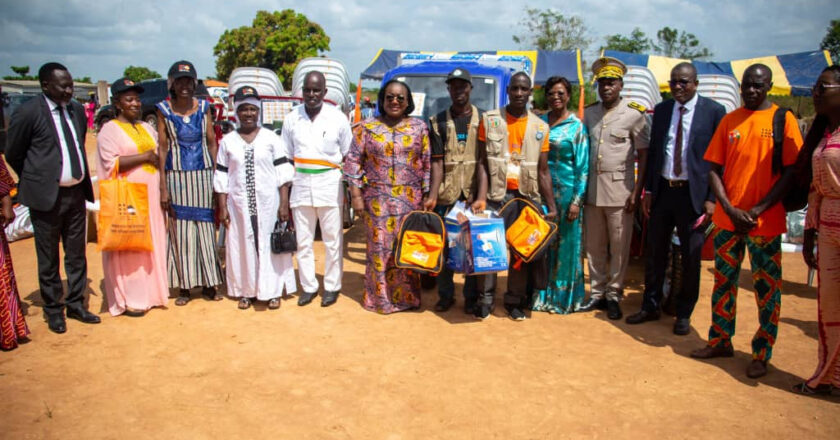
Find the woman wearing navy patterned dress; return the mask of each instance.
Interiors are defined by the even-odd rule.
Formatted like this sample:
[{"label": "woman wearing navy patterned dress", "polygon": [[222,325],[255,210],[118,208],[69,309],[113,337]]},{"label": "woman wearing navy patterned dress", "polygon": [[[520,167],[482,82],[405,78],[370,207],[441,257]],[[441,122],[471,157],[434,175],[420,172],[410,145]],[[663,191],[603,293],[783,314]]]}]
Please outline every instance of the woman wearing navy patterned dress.
[{"label": "woman wearing navy patterned dress", "polygon": [[198,79],[193,65],[187,61],[178,61],[170,68],[167,81],[171,99],[158,103],[158,128],[161,152],[160,156],[161,182],[161,205],[175,220],[175,237],[170,236],[169,251],[169,285],[181,289],[175,305],[186,305],[190,299],[190,289],[201,286],[204,297],[213,300],[221,300],[222,296],[214,288],[222,284],[222,276],[215,249],[214,206],[212,179],[217,146],[208,101],[193,98]]}]

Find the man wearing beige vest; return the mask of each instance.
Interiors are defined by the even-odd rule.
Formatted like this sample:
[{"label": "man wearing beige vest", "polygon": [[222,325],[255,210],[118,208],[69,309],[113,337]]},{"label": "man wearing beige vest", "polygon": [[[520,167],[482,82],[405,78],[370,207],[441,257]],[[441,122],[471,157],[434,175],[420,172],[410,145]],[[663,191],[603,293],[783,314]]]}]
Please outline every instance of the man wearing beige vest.
[{"label": "man wearing beige vest", "polygon": [[[644,185],[649,137],[649,129],[644,107],[620,96],[626,67],[619,60],[605,56],[593,63],[592,70],[598,83],[598,90],[601,101],[586,107],[584,121],[590,135],[590,164],[584,221],[587,257],[590,275],[591,293],[589,300],[580,310],[606,309],[609,320],[618,320],[623,316],[618,302],[623,295],[624,279],[629,257],[634,214]],[[638,177],[634,164],[638,155]]]},{"label": "man wearing beige vest", "polygon": [[[486,173],[476,174],[476,167],[478,156],[478,130],[484,111],[471,104],[470,95],[472,88],[471,74],[467,69],[457,68],[448,74],[446,82],[452,104],[449,108],[429,118],[429,129],[432,161],[431,166],[431,184],[426,209],[433,210],[444,217],[456,202],[463,201],[477,210],[484,209],[484,203],[475,202],[475,196],[478,189],[478,180],[482,179],[486,189]],[[494,278],[490,275],[464,276],[464,313],[474,314],[479,298],[489,311],[493,304]],[[454,294],[453,271],[444,268],[437,277],[439,300],[435,306],[436,311],[445,312],[455,303]]]},{"label": "man wearing beige vest", "polygon": [[[479,173],[487,173],[490,188],[480,186],[476,198],[480,205],[486,200],[491,209],[498,210],[506,202],[514,198],[528,199],[538,206],[543,202],[548,206],[545,218],[550,220],[556,218],[556,209],[548,166],[549,126],[537,116],[529,111],[527,106],[532,90],[531,78],[523,71],[513,75],[507,88],[509,104],[502,108],[486,112],[479,128]],[[522,309],[529,309],[533,290],[540,287],[536,275],[547,276],[546,260],[542,257],[529,263],[516,264],[513,260],[508,270],[508,287],[504,297],[504,303],[509,317],[517,321],[524,320],[526,316]],[[477,309],[476,314],[490,313],[490,309],[484,310]]]}]

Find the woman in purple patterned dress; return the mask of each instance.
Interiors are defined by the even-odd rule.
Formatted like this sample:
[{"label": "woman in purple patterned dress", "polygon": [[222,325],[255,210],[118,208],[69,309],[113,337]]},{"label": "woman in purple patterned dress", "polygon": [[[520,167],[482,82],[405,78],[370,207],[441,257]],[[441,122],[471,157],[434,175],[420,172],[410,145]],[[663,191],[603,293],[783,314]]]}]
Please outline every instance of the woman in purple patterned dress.
[{"label": "woman in purple patterned dress", "polygon": [[381,115],[364,121],[354,129],[354,140],[344,165],[344,172],[351,189],[353,207],[358,212],[364,212],[367,232],[367,257],[363,301],[365,309],[384,314],[418,308],[420,304],[420,274],[395,267],[393,248],[401,221],[410,211],[422,209],[424,197],[428,191],[430,174],[430,154],[427,125],[421,120],[407,116],[415,109],[409,86],[393,79],[380,89],[378,103]]}]

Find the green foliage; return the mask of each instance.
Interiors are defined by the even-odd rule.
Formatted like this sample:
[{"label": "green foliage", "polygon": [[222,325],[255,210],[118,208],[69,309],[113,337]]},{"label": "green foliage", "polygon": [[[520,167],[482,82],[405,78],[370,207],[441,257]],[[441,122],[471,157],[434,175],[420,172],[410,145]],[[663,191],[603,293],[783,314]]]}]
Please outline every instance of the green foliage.
[{"label": "green foliage", "polygon": [[600,49],[604,50],[613,50],[634,53],[645,53],[650,50],[652,46],[652,42],[640,28],[635,27],[629,36],[625,36],[620,34],[607,35],[605,38],[607,44]]},{"label": "green foliage", "polygon": [[123,73],[123,76],[135,82],[139,82],[144,80],[151,79],[161,78],[161,75],[157,72],[150,69],[146,67],[138,66],[131,66],[126,67]]},{"label": "green foliage", "polygon": [[87,76],[83,76],[85,77],[78,78],[74,78],[74,82],[79,83],[87,83],[92,84],[92,82],[91,77]]},{"label": "green foliage", "polygon": [[290,88],[294,69],[297,63],[303,58],[317,56],[319,52],[329,51],[330,39],[319,24],[310,21],[306,16],[291,9],[272,12],[258,11],[252,25],[224,31],[214,49],[218,80],[227,81],[234,68],[247,66],[267,68],[274,71],[283,83],[285,88]]},{"label": "green foliage", "polygon": [[658,51],[662,55],[669,57],[689,59],[708,57],[713,55],[708,48],[701,46],[699,41],[694,34],[688,33],[667,26],[657,31],[657,41],[652,44],[654,50]]},{"label": "green foliage", "polygon": [[10,68],[16,75],[3,76],[3,79],[8,80],[37,80],[37,77],[35,76],[28,75],[30,68],[29,66],[10,66]]},{"label": "green foliage", "polygon": [[519,24],[527,30],[521,35],[511,36],[514,42],[526,47],[542,50],[569,50],[576,49],[585,50],[593,40],[588,37],[588,30],[581,17],[574,15],[567,16],[560,12],[553,9],[546,9],[528,8]]},{"label": "green foliage", "polygon": [[357,89],[357,87],[356,83],[352,82],[350,82],[349,85],[349,89],[350,93],[356,93]]},{"label": "green foliage", "polygon": [[831,55],[834,64],[840,63],[840,19],[831,20],[831,21],[826,33],[826,34],[821,43],[820,48],[824,50],[828,50]]}]

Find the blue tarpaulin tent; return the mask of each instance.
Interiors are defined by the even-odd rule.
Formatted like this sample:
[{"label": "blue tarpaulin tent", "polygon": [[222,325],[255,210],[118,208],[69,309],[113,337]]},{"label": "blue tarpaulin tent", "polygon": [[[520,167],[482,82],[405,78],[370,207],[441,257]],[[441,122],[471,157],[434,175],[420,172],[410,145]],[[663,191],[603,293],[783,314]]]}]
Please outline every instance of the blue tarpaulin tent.
[{"label": "blue tarpaulin tent", "polygon": [[[450,52],[454,55],[459,54],[464,55],[477,54],[512,55],[525,56],[531,60],[532,69],[530,73],[537,85],[543,84],[551,76],[564,76],[572,83],[578,84],[583,81],[579,50],[559,51],[542,51],[533,50],[529,51],[482,51]],[[381,80],[386,72],[398,65],[401,53],[428,53],[423,51],[407,51],[380,49],[370,64],[361,74],[361,79]]]},{"label": "blue tarpaulin tent", "polygon": [[832,64],[828,51],[815,51],[762,57],[721,62],[709,62],[697,60],[687,60],[651,55],[637,54],[610,50],[606,50],[603,54],[620,60],[628,65],[636,65],[646,67],[653,72],[662,91],[669,91],[667,82],[670,78],[670,71],[674,65],[684,61],[690,61],[697,68],[698,74],[713,74],[734,76],[739,82],[744,71],[749,65],[756,63],[763,63],[772,69],[774,86],[770,94],[779,95],[809,96],[813,85],[823,69]]}]

